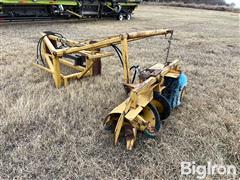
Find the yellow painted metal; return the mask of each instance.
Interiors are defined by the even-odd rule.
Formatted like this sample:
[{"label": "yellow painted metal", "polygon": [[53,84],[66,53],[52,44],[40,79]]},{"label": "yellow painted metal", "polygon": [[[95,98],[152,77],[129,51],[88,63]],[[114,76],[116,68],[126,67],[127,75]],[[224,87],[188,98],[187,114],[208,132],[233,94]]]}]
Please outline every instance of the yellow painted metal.
[{"label": "yellow painted metal", "polygon": [[50,70],[50,69],[36,63],[32,63],[34,66],[43,70],[45,70],[45,71],[53,74],[54,72]]},{"label": "yellow painted metal", "polygon": [[143,116],[138,114],[135,119],[135,121],[136,121],[138,125],[138,129],[142,131],[147,127],[149,122],[146,120],[145,120]]},{"label": "yellow painted metal", "polygon": [[129,121],[133,121],[136,117],[143,109],[141,106],[136,107],[138,108],[131,108],[127,114],[126,113],[125,118],[129,120]]},{"label": "yellow painted metal", "polygon": [[157,108],[158,112],[162,113],[163,111],[164,113],[164,108],[162,104],[158,101],[154,99],[151,101],[151,103],[152,105]]},{"label": "yellow painted metal", "polygon": [[156,84],[153,84],[156,82],[156,78],[152,77],[140,84],[141,86],[139,88],[131,90],[133,91],[137,91],[138,96],[137,97],[137,104],[140,106],[144,107],[152,100],[153,96],[153,89],[155,88]]},{"label": "yellow painted metal", "polygon": [[139,116],[143,119],[149,123],[147,125],[149,126],[143,125],[141,125],[139,130],[142,131],[143,131],[148,127],[152,128],[150,129],[155,129],[155,125],[156,121],[155,116],[151,109],[147,106],[146,107],[145,106],[141,112],[140,112]]},{"label": "yellow painted metal", "polygon": [[124,81],[127,83],[129,83],[130,79],[130,72],[128,58],[128,47],[127,36],[123,36],[123,38],[121,42],[122,48],[122,57],[123,61],[124,73]]},{"label": "yellow painted metal", "polygon": [[[132,84],[130,81],[131,74],[130,73],[129,57],[128,52],[128,43],[148,37],[172,34],[174,31],[167,29],[162,29],[158,30],[146,31],[118,34],[120,35],[111,36],[103,38],[99,38],[94,40],[78,41],[63,38],[53,35],[45,35],[44,33],[43,43],[41,47],[41,52],[46,63],[46,65],[34,64],[36,66],[52,74],[56,87],[67,86],[70,79],[79,79],[86,76],[93,76],[96,64],[100,59],[114,55],[112,54],[114,53],[101,51],[103,49],[115,45],[120,45],[121,47],[123,64],[123,72],[124,86],[130,90],[128,98],[110,112],[104,121],[105,124],[115,124],[114,131],[114,144],[117,144],[122,129],[128,130],[129,134],[126,138],[126,143],[127,149],[131,150],[133,147],[136,140],[137,131],[143,131],[146,129],[151,132],[155,130],[156,122],[155,115],[152,109],[151,110],[148,105],[150,102],[156,107],[159,112],[163,112],[163,106],[158,102],[153,99],[153,92],[157,90],[160,94],[165,87],[163,82],[165,77],[178,78],[181,72],[178,59],[166,65],[158,63],[149,68],[150,72],[155,72],[149,75],[146,79],[140,80],[139,83]],[[85,59],[84,65],[77,65],[67,59],[71,55],[79,55]],[[74,73],[64,75],[61,71],[61,66],[63,65],[75,71]],[[56,44],[60,44],[63,43],[69,46],[58,49]]]},{"label": "yellow painted metal", "polygon": [[[158,111],[160,113],[164,112],[163,105],[157,101],[153,99],[153,91],[157,91],[161,94],[162,91],[165,87],[163,81],[164,77],[169,77],[178,78],[181,72],[178,65],[179,61],[180,60],[176,60],[166,66],[159,64],[157,64],[151,67],[151,70],[156,70],[157,74],[148,78],[144,81],[136,84],[124,84],[132,88],[129,94],[129,98],[122,103],[118,106],[109,114],[108,119],[104,122],[112,122],[122,120],[126,121],[128,127],[130,123],[131,127],[137,129],[135,130],[144,131],[146,128],[150,132],[154,132],[156,124],[156,119],[154,112],[147,106],[150,102]],[[127,149],[131,150],[133,146],[136,139],[126,140],[127,145]],[[122,116],[125,114],[124,118],[113,118],[116,113]],[[126,124],[122,123],[121,130],[118,126],[118,134],[125,125]],[[126,111],[126,106],[130,107],[128,111]],[[118,139],[115,138],[115,144]]]},{"label": "yellow painted metal", "polygon": [[114,140],[114,145],[116,145],[118,141],[119,136],[123,125],[124,119],[124,114],[125,116],[124,111],[120,116],[117,122],[116,129],[115,127]]},{"label": "yellow painted metal", "polygon": [[133,147],[136,140],[137,130],[137,129],[133,127],[132,130],[132,135],[133,137],[129,139],[126,140],[127,150],[132,150]]},{"label": "yellow painted metal", "polygon": [[54,76],[55,84],[57,88],[60,88],[61,86],[62,81],[61,77],[60,73],[61,74],[59,58],[57,56],[55,59],[54,57],[53,63],[54,69],[55,73],[54,71]]},{"label": "yellow painted metal", "polygon": [[[34,63],[35,66],[40,68],[52,74],[55,83],[55,87],[60,88],[62,85],[67,86],[69,80],[74,78],[79,79],[85,76],[94,75],[93,72],[93,67],[96,60],[106,57],[112,56],[114,54],[111,52],[100,52],[96,50],[85,50],[77,52],[76,53],[86,57],[86,66],[76,65],[73,63],[64,58],[63,59],[63,54],[67,54],[61,51],[61,49],[56,49],[54,44],[59,43],[63,41],[72,45],[75,45],[79,43],[77,41],[61,39],[60,38],[53,35],[46,36],[45,34],[42,34],[44,38],[43,37],[43,42],[41,45],[41,53],[46,64],[47,65],[42,65]],[[61,72],[61,65],[67,66],[69,68],[76,71],[76,72],[71,74],[65,75]]]},{"label": "yellow painted metal", "polygon": [[[57,88],[61,87],[62,85],[67,86],[69,79],[75,78],[79,79],[85,76],[93,75],[92,71],[94,66],[94,60],[99,59],[106,57],[112,56],[114,53],[106,52],[99,52],[99,49],[105,48],[114,45],[121,44],[124,74],[124,83],[130,83],[130,72],[128,52],[128,42],[139,40],[148,37],[160,35],[165,35],[170,34],[174,31],[167,29],[159,29],[161,30],[156,30],[136,32],[120,34],[120,35],[111,36],[90,41],[78,41],[62,38],[51,34],[47,35],[43,33],[41,34],[44,36],[41,51],[46,61],[45,55],[50,56],[54,68],[50,67],[48,62],[48,67],[42,66],[39,64],[35,66],[45,70],[48,69],[47,71],[53,74],[55,84]],[[72,54],[80,54],[86,57],[86,62],[87,66],[76,66],[70,62],[69,62],[63,57]],[[60,64],[64,65],[72,69],[77,70],[77,72],[69,75],[64,75],[61,73]],[[141,101],[137,103],[147,104],[146,103],[151,95],[145,95],[139,99],[146,99]],[[59,49],[54,46],[58,43],[64,43],[69,46]]]},{"label": "yellow painted metal", "polygon": [[165,74],[165,77],[178,78],[180,75],[180,71],[172,70],[169,71],[169,72]]},{"label": "yellow painted metal", "polygon": [[127,99],[118,106],[112,110],[109,114],[121,114],[125,109],[129,101],[129,98]]}]

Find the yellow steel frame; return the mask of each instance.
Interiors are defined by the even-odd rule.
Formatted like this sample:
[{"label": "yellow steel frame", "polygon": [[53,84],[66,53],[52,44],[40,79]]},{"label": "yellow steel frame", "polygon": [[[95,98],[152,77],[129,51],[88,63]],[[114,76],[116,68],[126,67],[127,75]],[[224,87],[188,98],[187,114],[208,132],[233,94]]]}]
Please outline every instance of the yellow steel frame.
[{"label": "yellow steel frame", "polygon": [[[130,72],[128,52],[128,42],[137,40],[142,39],[148,37],[159,35],[165,35],[173,33],[173,31],[168,29],[161,29],[159,30],[145,31],[128,33],[112,36],[92,41],[86,41],[82,42],[65,39],[65,41],[72,46],[60,49],[56,49],[55,44],[64,40],[54,35],[48,35],[43,38],[43,43],[41,48],[41,52],[44,59],[47,64],[47,67],[36,63],[32,63],[37,67],[40,68],[52,74],[56,87],[59,88],[63,85],[67,86],[70,79],[79,79],[86,76],[92,76],[93,65],[99,60],[102,58],[111,56],[114,54],[110,52],[103,52],[98,50],[104,48],[111,46],[119,44],[121,45],[123,64],[124,74],[124,82],[129,84],[130,80]],[[79,54],[86,57],[86,67],[82,66],[76,66],[72,63],[66,60],[64,56],[71,54]],[[76,73],[65,75],[61,72],[61,64],[77,71]],[[42,34],[43,36],[46,34]]]},{"label": "yellow steel frame", "polygon": [[[124,122],[128,122],[132,127],[133,137],[126,139],[127,147],[128,150],[131,150],[136,140],[136,130],[144,131],[146,129],[150,130],[156,128],[152,126],[155,124],[151,121],[147,121],[138,114],[143,111],[147,105],[153,101],[153,91],[161,92],[165,87],[164,84],[164,78],[167,77],[177,78],[180,74],[179,60],[176,60],[165,66],[163,64],[160,69],[158,68],[157,70],[162,70],[156,76],[152,76],[140,83],[136,84],[124,84],[131,88],[131,90],[128,98],[122,103],[110,112],[104,122],[106,124],[113,122],[112,115],[118,115],[117,123],[115,128],[114,137],[114,144],[116,145],[118,141],[121,130],[124,126]],[[147,117],[150,114],[146,114],[146,115],[147,119],[152,119],[152,117]]]},{"label": "yellow steel frame", "polygon": [[[173,34],[173,30],[165,29],[161,29],[159,30],[147,31],[127,33],[108,37],[94,40],[95,41],[86,41],[80,42],[66,39],[62,39],[54,35],[44,36],[43,41],[44,42],[41,47],[41,52],[45,61],[47,66],[34,63],[34,65],[52,74],[56,87],[59,88],[63,85],[67,86],[70,79],[79,79],[86,76],[93,76],[93,65],[102,58],[111,56],[114,54],[110,52],[99,51],[102,49],[114,45],[119,45],[121,46],[124,75],[124,85],[130,90],[129,97],[122,103],[110,112],[104,122],[105,124],[110,123],[113,121],[117,121],[114,133],[114,144],[117,144],[120,134],[122,128],[125,127],[131,128],[132,135],[131,138],[126,139],[127,149],[132,150],[136,138],[137,130],[143,131],[147,129],[151,131],[155,125],[155,121],[153,120],[153,116],[146,108],[149,103],[153,100],[153,90],[161,93],[164,88],[164,77],[170,77],[177,78],[181,72],[178,64],[179,60],[176,60],[167,65],[159,64],[152,66],[152,70],[156,70],[156,74],[149,77],[141,82],[134,84],[130,83],[130,76],[131,78],[128,53],[128,43],[137,40],[152,36]],[[86,66],[77,65],[65,59],[64,57],[71,54],[80,54],[86,58]],[[64,75],[61,70],[61,64],[77,71],[76,73]],[[68,44],[68,47],[57,49],[54,44],[58,43],[64,41]],[[148,112],[143,116],[139,115],[142,112]]]}]

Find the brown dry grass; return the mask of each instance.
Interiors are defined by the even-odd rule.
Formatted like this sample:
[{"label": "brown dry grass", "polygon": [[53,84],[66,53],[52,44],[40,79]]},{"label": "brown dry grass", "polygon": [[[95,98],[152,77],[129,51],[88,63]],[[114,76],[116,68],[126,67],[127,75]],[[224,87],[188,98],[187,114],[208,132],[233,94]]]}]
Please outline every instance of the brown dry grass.
[{"label": "brown dry grass", "polygon": [[[1,25],[0,96],[0,179],[10,179],[14,178],[25,179],[37,178],[41,179],[64,178],[76,179],[80,178],[123,179],[141,178],[145,179],[180,179],[180,161],[194,161],[198,164],[205,164],[209,159],[215,163],[234,164],[240,173],[240,130],[239,95],[240,79],[239,68],[240,44],[238,15],[233,13],[168,7],[140,6],[135,13],[135,18],[131,21],[118,22],[113,20],[63,23],[45,23]],[[65,89],[55,89],[51,77],[46,73],[32,67],[31,63],[34,59],[37,40],[41,31],[48,30],[57,31],[73,39],[83,39],[139,30],[143,30],[166,27],[175,29],[171,58],[179,58],[183,60],[183,66],[189,78],[188,94],[182,107],[173,111],[158,136],[155,140],[144,138],[140,133],[135,149],[129,152],[125,150],[125,145],[122,141],[117,147],[112,146],[113,136],[102,129],[101,119],[126,97],[121,84],[122,78],[122,71],[116,57],[103,60],[103,73],[101,77],[88,78],[73,83]],[[130,44],[130,59],[132,64],[139,64],[144,67],[165,59],[159,47],[166,47],[166,43],[154,38]]]}]

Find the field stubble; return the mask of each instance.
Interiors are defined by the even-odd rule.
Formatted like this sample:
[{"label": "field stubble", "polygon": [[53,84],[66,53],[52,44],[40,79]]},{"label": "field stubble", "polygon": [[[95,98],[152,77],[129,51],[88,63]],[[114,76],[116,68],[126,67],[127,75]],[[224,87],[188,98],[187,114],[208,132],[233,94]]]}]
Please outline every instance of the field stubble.
[{"label": "field stubble", "polygon": [[[239,105],[240,101],[239,92],[240,83],[239,60],[240,54],[239,23],[238,15],[233,13],[202,10],[155,6],[141,6],[135,11],[134,20],[120,22],[111,20],[63,23],[28,23],[20,24],[1,25],[0,94],[0,179],[14,178],[80,178],[78,177],[109,179],[115,178],[180,179],[180,161],[194,161],[198,164],[205,164],[210,160],[215,163],[231,164],[235,165],[240,173],[240,122]],[[88,39],[127,32],[153,29],[158,28],[173,28],[175,32],[170,59],[180,58],[189,80],[187,95],[182,106],[172,112],[155,140],[149,139],[140,134],[136,146],[133,151],[126,151],[122,141],[117,147],[113,146],[113,135],[103,130],[101,121],[112,109],[126,98],[121,84],[123,73],[117,57],[103,59],[103,72],[102,76],[84,79],[72,82],[67,88],[55,89],[52,79],[48,74],[32,67],[31,63],[36,55],[36,45],[40,32],[48,30],[60,32],[70,39]],[[131,43],[130,48],[130,64],[138,64],[142,67],[146,67],[158,61],[163,62],[165,57],[163,49],[167,46],[166,40],[152,38]]]}]

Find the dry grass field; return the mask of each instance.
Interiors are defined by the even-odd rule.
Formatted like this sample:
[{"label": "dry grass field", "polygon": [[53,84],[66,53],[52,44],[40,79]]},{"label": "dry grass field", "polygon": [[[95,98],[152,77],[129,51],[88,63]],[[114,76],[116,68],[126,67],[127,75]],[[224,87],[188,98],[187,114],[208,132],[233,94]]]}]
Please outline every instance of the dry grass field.
[{"label": "dry grass field", "polygon": [[[45,22],[5,24],[0,24],[0,47],[1,51],[0,68],[0,179],[64,179],[176,179],[183,178],[180,174],[180,161],[194,161],[200,165],[206,165],[207,161],[211,161],[216,164],[234,164],[240,174],[240,68],[240,48],[239,15],[235,13],[182,8],[154,6],[140,6],[135,12],[133,20],[120,22],[110,19],[98,21],[70,22]],[[103,59],[103,72],[101,76],[74,81],[66,88],[56,89],[50,75],[30,65],[36,57],[36,45],[41,32],[48,30],[59,32],[71,39],[88,39],[127,32],[142,30],[156,29],[157,28],[173,28],[175,32],[170,59],[182,58],[182,65],[189,79],[187,95],[182,106],[174,110],[162,128],[156,139],[148,139],[139,133],[135,148],[131,151],[127,151],[122,140],[118,146],[113,147],[113,135],[103,130],[101,120],[116,106],[126,98],[122,85],[123,71],[116,57]],[[139,64],[142,68],[147,67],[159,61],[164,62],[164,49],[167,45],[166,40],[157,38],[152,38],[130,43],[130,64]],[[186,178],[194,179],[194,175]],[[215,177],[209,175],[209,179]],[[222,179],[228,178],[223,175]]]}]

